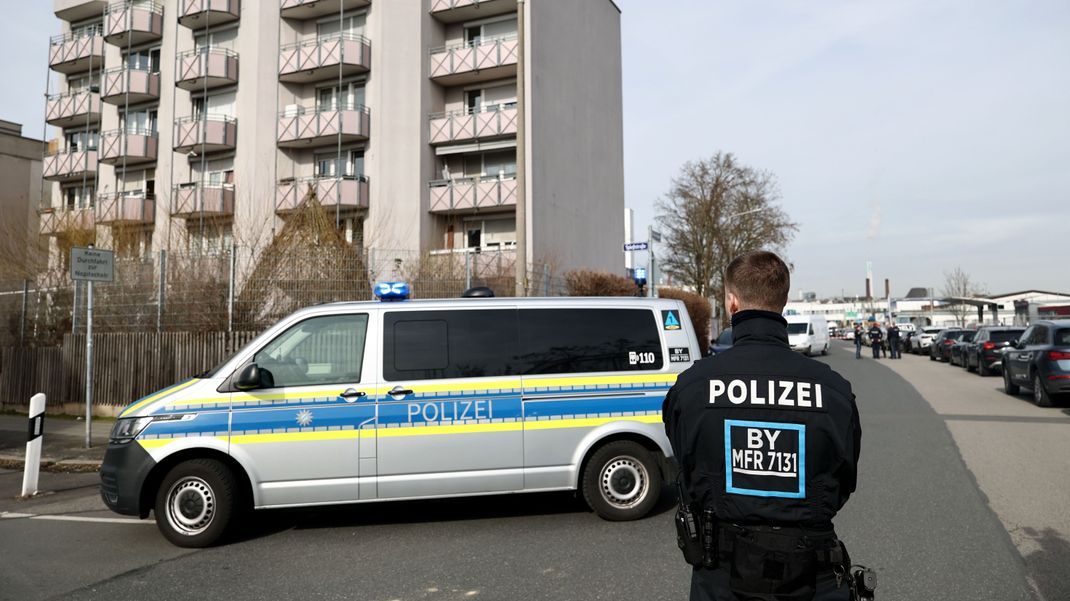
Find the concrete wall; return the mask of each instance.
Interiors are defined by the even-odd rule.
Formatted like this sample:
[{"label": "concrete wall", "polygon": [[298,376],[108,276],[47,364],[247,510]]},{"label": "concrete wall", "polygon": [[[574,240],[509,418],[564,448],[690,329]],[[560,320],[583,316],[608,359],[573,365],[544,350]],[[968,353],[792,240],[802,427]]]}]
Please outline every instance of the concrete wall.
[{"label": "concrete wall", "polygon": [[624,208],[620,12],[610,0],[588,0],[569,2],[530,0],[528,25],[529,147],[529,261],[549,261],[565,269],[582,265],[621,273],[621,247],[624,237],[621,215]]},{"label": "concrete wall", "polygon": [[0,266],[0,279],[18,275],[10,272],[15,265],[21,264],[26,258],[27,245],[36,235],[38,228],[38,218],[36,210],[41,204],[41,181],[44,146],[41,141],[24,137],[8,130],[6,121],[0,129],[0,182],[4,183],[0,191],[0,233],[6,238],[0,241],[0,258],[6,263]]}]

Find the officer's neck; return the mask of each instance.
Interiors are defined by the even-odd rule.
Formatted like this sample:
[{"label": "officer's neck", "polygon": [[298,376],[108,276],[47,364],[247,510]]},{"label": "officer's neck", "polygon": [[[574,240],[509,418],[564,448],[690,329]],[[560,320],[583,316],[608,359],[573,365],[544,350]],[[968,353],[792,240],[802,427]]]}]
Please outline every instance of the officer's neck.
[{"label": "officer's neck", "polygon": [[762,310],[749,309],[736,312],[732,315],[733,338],[733,344],[762,343],[779,343],[787,345],[788,341],[786,320],[778,313]]}]

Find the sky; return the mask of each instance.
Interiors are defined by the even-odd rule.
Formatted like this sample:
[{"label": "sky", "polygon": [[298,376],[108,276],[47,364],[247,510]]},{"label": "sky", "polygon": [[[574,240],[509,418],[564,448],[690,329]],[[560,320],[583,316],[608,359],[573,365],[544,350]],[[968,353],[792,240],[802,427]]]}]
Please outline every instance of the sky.
[{"label": "sky", "polygon": [[[942,287],[945,273],[959,266],[994,293],[1033,288],[1070,292],[1070,263],[1065,238],[1070,232],[1070,3],[1065,0],[887,0],[883,2],[768,0],[616,0],[622,11],[625,201],[635,212],[638,239],[654,216],[654,206],[684,163],[729,151],[747,165],[774,173],[780,183],[781,206],[800,227],[785,255],[794,266],[792,296],[808,290],[823,296],[862,294],[868,260],[880,291],[889,277],[894,295],[904,295],[910,287]],[[0,95],[0,118],[25,124],[24,134],[39,138],[43,119],[48,38],[60,31],[49,0],[0,0],[0,10],[17,7],[18,17],[0,20],[0,74],[10,87]]]}]

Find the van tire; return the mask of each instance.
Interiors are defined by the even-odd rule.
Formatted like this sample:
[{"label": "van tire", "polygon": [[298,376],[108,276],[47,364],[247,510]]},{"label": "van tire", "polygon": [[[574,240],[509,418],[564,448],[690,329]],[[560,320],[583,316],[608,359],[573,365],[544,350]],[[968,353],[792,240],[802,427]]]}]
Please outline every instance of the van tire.
[{"label": "van tire", "polygon": [[627,521],[639,519],[648,514],[658,502],[663,482],[659,466],[651,452],[641,445],[632,441],[615,441],[601,446],[590,456],[582,475],[582,490],[584,499],[590,508],[603,519],[610,521]]},{"label": "van tire", "polygon": [[237,506],[235,498],[237,488],[235,479],[228,467],[215,459],[202,458],[185,461],[174,466],[163,479],[157,492],[155,507],[155,517],[158,528],[165,538],[176,546],[187,548],[201,548],[210,546],[221,540],[229,531]]}]

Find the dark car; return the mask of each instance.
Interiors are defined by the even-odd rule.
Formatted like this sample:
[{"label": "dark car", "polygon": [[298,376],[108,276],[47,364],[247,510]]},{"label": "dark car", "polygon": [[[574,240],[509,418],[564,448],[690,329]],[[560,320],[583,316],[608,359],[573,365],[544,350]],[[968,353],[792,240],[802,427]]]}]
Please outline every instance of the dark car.
[{"label": "dark car", "polygon": [[965,361],[966,351],[968,347],[972,342],[976,334],[976,330],[968,330],[962,332],[960,336],[950,348],[948,353],[948,357],[950,365],[957,365],[965,367]]},{"label": "dark car", "polygon": [[981,376],[991,375],[1002,365],[1003,350],[1021,337],[1025,328],[985,326],[979,329],[973,341],[966,350],[965,367],[968,371],[975,371]]},{"label": "dark car", "polygon": [[719,335],[717,339],[711,342],[710,350],[710,354],[713,355],[721,353],[732,347],[733,341],[731,328],[727,328]]},{"label": "dark car", "polygon": [[1014,395],[1019,392],[1020,387],[1032,389],[1034,402],[1039,406],[1050,406],[1063,395],[1070,395],[1070,320],[1045,320],[1036,322],[1026,329],[1017,343],[1005,349],[1002,364],[1005,393]]},{"label": "dark car", "polygon": [[958,328],[948,328],[941,331],[934,339],[929,348],[930,354],[930,360],[937,361],[948,361],[950,356],[950,349],[962,334],[965,330]]}]

